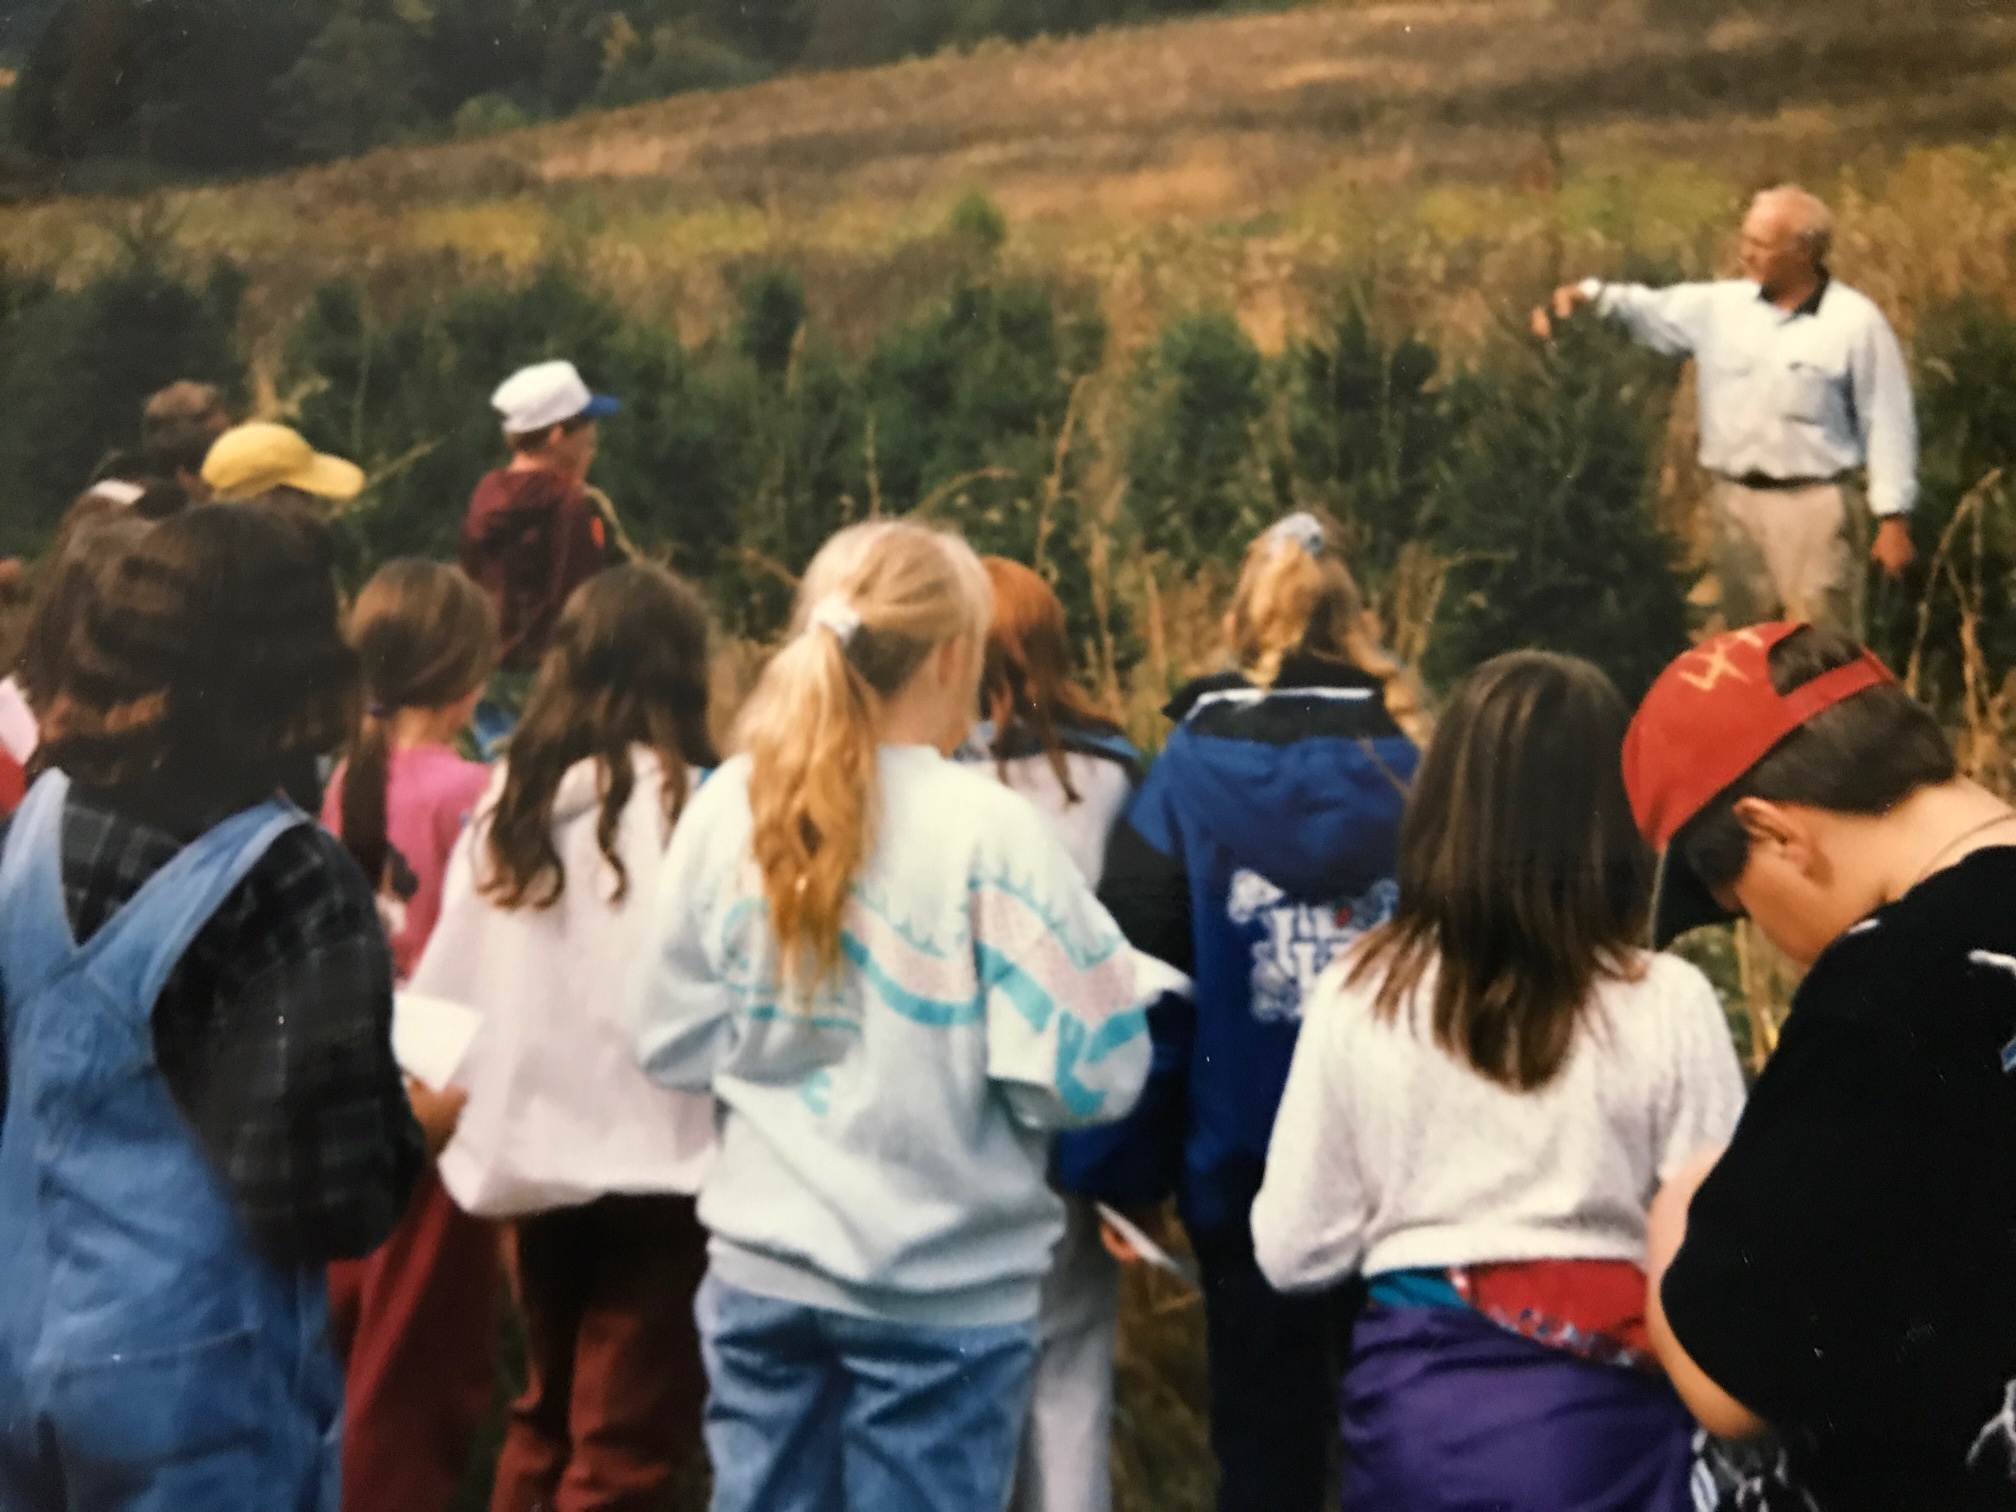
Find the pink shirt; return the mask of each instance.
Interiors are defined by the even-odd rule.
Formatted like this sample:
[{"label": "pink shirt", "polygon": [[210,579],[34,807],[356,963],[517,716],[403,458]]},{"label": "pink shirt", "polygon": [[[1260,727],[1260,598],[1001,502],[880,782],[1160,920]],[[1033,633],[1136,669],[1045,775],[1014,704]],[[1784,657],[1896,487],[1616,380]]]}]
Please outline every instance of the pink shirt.
[{"label": "pink shirt", "polygon": [[[390,758],[387,789],[387,836],[417,883],[413,895],[384,907],[397,978],[403,982],[413,971],[440,915],[444,874],[456,840],[491,778],[489,767],[463,759],[445,747],[429,745],[393,751]],[[327,788],[321,822],[340,836],[342,791],[347,766],[339,769]]]}]

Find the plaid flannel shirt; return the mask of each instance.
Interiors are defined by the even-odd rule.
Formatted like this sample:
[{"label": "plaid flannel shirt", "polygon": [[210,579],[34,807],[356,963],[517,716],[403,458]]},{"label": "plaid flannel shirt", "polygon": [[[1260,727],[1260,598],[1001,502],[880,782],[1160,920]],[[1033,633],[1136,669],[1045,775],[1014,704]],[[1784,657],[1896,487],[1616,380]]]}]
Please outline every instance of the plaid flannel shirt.
[{"label": "plaid flannel shirt", "polygon": [[[369,886],[339,841],[311,824],[285,832],[200,931],[169,978],[152,1014],[157,1062],[174,1099],[232,1191],[258,1247],[276,1265],[311,1266],[370,1253],[395,1228],[425,1162],[424,1145],[390,1049],[392,966]],[[77,939],[86,942],[186,841],[74,792],[63,816],[62,867],[67,911]]]}]

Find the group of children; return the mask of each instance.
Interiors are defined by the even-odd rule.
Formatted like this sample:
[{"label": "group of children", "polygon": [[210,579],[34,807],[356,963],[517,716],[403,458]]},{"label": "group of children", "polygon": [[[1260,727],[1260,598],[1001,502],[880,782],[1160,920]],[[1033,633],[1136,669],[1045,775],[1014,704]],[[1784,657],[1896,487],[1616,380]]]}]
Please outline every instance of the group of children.
[{"label": "group of children", "polygon": [[[388,563],[340,617],[326,531],[286,497],[100,524],[49,567],[22,671],[39,772],[0,849],[0,1509],[446,1509],[494,1387],[495,1307],[507,1288],[523,1323],[528,1385],[510,1412],[492,1503],[497,1512],[653,1508],[704,1466],[717,1512],[1106,1509],[1119,1270],[1173,1196],[1202,1276],[1221,1509],[1383,1509],[2016,1507],[2016,924],[2016,811],[1959,776],[1936,724],[1861,647],[1806,626],[1718,636],[1675,662],[1635,714],[1588,663],[1528,651],[1477,668],[1431,716],[1413,677],[1384,651],[1326,522],[1294,514],[1251,543],[1225,624],[1227,669],[1179,692],[1152,767],[1075,684],[1063,609],[1041,576],[924,525],[886,519],[844,529],[809,564],[790,627],[716,754],[704,601],[664,568],[633,563],[587,574],[554,617],[515,611],[540,651],[503,759],[492,769],[458,754],[504,647],[495,589],[433,562]],[[1716,994],[1696,969],[1647,945],[1741,910],[1809,970],[1779,1049],[1748,1100]],[[448,1086],[403,1076],[391,1052],[394,987],[480,1015]],[[294,804],[304,764],[342,749],[315,828]],[[579,394],[551,374],[530,405],[566,440]]]}]

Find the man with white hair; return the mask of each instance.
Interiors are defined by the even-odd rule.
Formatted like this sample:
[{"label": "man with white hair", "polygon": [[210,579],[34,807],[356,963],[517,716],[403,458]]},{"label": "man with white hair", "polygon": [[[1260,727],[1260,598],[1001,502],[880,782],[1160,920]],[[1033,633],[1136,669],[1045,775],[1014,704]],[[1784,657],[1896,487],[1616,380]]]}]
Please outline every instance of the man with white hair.
[{"label": "man with white hair", "polygon": [[[1900,343],[1885,316],[1868,297],[1833,280],[1828,269],[1834,222],[1825,204],[1803,188],[1787,184],[1758,195],[1742,225],[1739,279],[1655,288],[1590,279],[1555,292],[1552,315],[1565,320],[1586,304],[1624,326],[1637,341],[1665,354],[1697,358],[1702,464],[1717,476],[1715,570],[1721,586],[1722,616],[1730,629],[1776,619],[1808,620],[1855,636],[1860,575],[1853,543],[1860,534],[1850,474],[1866,466],[1867,502],[1878,523],[1870,557],[1893,579],[1914,559],[1908,518],[1917,496],[1918,437],[1909,377]],[[1534,329],[1544,339],[1553,329],[1547,310],[1534,311]]]}]

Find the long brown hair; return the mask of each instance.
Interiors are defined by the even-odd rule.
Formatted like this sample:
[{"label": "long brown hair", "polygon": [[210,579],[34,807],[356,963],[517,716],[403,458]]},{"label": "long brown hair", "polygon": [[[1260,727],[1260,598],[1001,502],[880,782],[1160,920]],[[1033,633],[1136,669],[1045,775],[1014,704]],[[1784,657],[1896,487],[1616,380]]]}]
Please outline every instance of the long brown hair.
[{"label": "long brown hair", "polygon": [[1621,776],[1621,751],[1630,713],[1611,681],[1589,662],[1543,652],[1516,652],[1494,659],[1472,673],[1455,689],[1416,775],[1401,827],[1398,913],[1360,945],[1349,975],[1353,984],[1381,977],[1374,1011],[1391,1022],[1434,967],[1432,1024],[1435,1042],[1494,1081],[1523,1092],[1545,1086],[1565,1064],[1599,979],[1635,980],[1644,968],[1635,948],[1645,931],[1650,903],[1651,858],[1636,829]]},{"label": "long brown hair", "polygon": [[60,767],[87,787],[124,789],[147,810],[210,819],[270,797],[304,761],[338,748],[355,720],[356,658],[341,633],[333,541],[318,521],[252,504],[196,506],[144,530],[103,571],[67,628],[60,655],[35,684],[43,735],[37,764]]},{"label": "long brown hair", "polygon": [[386,806],[393,724],[400,709],[442,709],[458,703],[480,689],[496,666],[499,638],[494,614],[486,595],[456,567],[417,559],[398,559],[383,565],[360,592],[349,617],[349,638],[360,659],[364,696],[343,779],[340,816],[343,842],[375,885],[383,878],[388,857]]},{"label": "long brown hair", "polygon": [[1121,732],[1118,724],[1098,711],[1074,679],[1063,604],[1042,576],[1024,565],[991,555],[981,559],[994,592],[981,681],[981,706],[994,728],[994,755],[1004,759],[1013,729],[1019,725],[1037,736],[1069,804],[1081,801],[1070,778],[1059,726],[1071,725],[1114,736]]},{"label": "long brown hair", "polygon": [[1331,521],[1305,512],[1287,518],[1260,535],[1246,552],[1227,623],[1232,652],[1241,672],[1262,689],[1274,686],[1288,657],[1302,655],[1347,664],[1380,680],[1386,705],[1395,722],[1417,744],[1425,743],[1433,728],[1414,678],[1380,642],[1378,627],[1340,554],[1341,534]]},{"label": "long brown hair", "polygon": [[664,820],[670,828],[690,791],[689,767],[711,767],[716,760],[708,729],[707,618],[700,596],[687,582],[659,566],[631,564],[601,573],[573,592],[558,622],[522,720],[509,745],[503,789],[487,823],[486,847],[492,864],[481,891],[503,908],[550,908],[562,898],[567,880],[552,830],[553,808],[562,779],[574,764],[592,758],[597,764],[601,805],[596,840],[616,879],[610,902],[622,901],[631,881],[615,844],[622,815],[636,787],[632,746],[652,749],[663,770]]},{"label": "long brown hair", "polygon": [[878,521],[851,527],[835,535],[814,558],[801,585],[793,637],[768,664],[742,720],[739,740],[751,757],[752,846],[762,877],[786,983],[807,988],[838,967],[842,916],[851,883],[865,861],[874,834],[878,802],[878,722],[882,701],[899,692],[938,649],[963,638],[969,646],[975,697],[989,610],[989,580],[972,550],[960,537],[903,521]]}]

